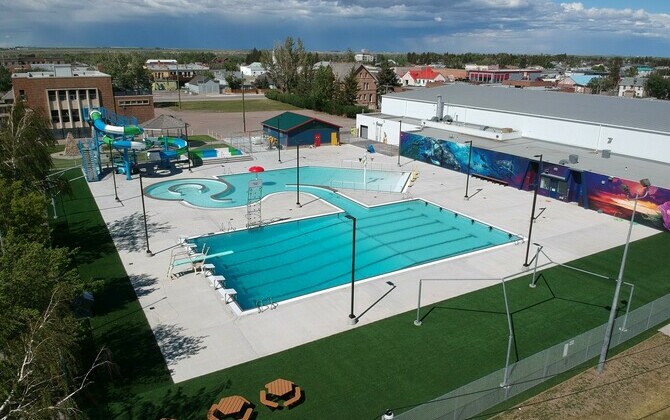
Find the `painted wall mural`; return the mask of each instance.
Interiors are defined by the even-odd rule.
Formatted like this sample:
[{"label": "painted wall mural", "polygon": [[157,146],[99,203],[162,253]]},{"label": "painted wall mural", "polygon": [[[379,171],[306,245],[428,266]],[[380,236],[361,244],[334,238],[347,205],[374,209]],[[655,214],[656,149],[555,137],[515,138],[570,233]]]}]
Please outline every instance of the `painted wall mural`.
[{"label": "painted wall mural", "polygon": [[[578,171],[567,166],[543,162],[539,194],[565,201],[577,202],[583,207],[625,219],[631,218],[635,194],[644,195],[644,187],[638,182],[595,173]],[[521,157],[495,151],[473,147],[470,167],[472,174],[500,181],[519,189],[532,190],[537,172],[537,162]],[[425,136],[419,134],[401,132],[400,151],[402,156],[432,164],[463,173],[467,173],[469,145]],[[648,195],[639,199],[635,219],[639,223],[662,230],[670,231],[670,189],[651,186]],[[622,188],[623,184],[629,189],[627,194]]]},{"label": "painted wall mural", "polygon": [[[468,165],[469,144],[453,142],[433,138],[410,133],[401,133],[401,155],[410,158],[429,163],[466,174]],[[517,188],[522,188],[525,184],[526,174],[529,169],[529,160],[524,158],[499,152],[473,147],[470,166],[471,173],[496,180],[501,181]]]}]

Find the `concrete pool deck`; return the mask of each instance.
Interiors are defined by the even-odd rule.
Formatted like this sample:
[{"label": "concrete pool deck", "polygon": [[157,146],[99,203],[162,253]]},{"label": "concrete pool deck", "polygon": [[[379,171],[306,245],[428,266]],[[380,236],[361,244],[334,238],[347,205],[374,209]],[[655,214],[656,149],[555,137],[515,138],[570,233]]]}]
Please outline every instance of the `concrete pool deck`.
[{"label": "concrete pool deck", "polygon": [[[146,255],[139,182],[136,176],[131,182],[117,176],[119,203],[114,200],[112,177],[109,173],[103,180],[89,185],[111,234],[175,382],[183,381],[368,324],[416,308],[418,279],[451,277],[464,279],[485,278],[496,279],[524,271],[525,244],[509,245],[428,265],[356,284],[355,293],[355,314],[360,317],[357,326],[349,325],[350,288],[346,286],[302,299],[279,304],[276,309],[237,317],[204,277],[191,272],[173,280],[167,277],[170,254],[180,235],[195,236],[231,228],[244,229],[246,208],[208,210],[194,208],[181,203],[145,198],[153,258]],[[465,175],[402,157],[403,170],[419,170],[418,178],[405,197],[422,198],[525,237],[528,233],[532,193],[471,178],[469,188],[471,200],[464,200]],[[537,208],[547,207],[534,226],[532,241],[542,244],[546,253],[557,262],[565,262],[623,244],[629,222],[566,203],[538,196]],[[153,178],[143,177],[145,187],[166,179],[206,178],[227,173],[246,172],[249,166],[260,165],[268,169],[295,166],[295,148],[282,151],[282,164],[278,162],[276,151],[254,154],[254,161],[200,167],[167,177]],[[283,217],[299,218],[333,211],[331,206],[301,191],[301,209],[296,206],[296,191],[269,196],[262,204],[263,220]],[[340,167],[343,160],[356,160],[364,154],[363,149],[350,145],[300,149],[301,165]],[[422,306],[495,284],[497,280],[487,281],[432,282],[423,285]],[[345,194],[367,205],[400,200],[404,195],[341,190]],[[633,239],[639,239],[659,232],[637,224],[633,230]],[[397,167],[397,157],[375,154],[375,162]],[[609,275],[616,276],[619,267],[611,267]],[[412,314],[406,317],[409,324],[415,319]]]}]

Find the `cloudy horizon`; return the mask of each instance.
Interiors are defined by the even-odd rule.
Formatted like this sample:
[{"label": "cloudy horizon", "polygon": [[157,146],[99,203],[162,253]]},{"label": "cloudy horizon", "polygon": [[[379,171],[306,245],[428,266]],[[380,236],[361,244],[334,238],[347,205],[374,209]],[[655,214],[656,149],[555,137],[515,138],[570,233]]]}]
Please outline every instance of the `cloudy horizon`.
[{"label": "cloudy horizon", "polygon": [[0,47],[28,46],[43,47],[129,47],[240,50],[256,48],[269,49],[289,36],[302,39],[306,49],[324,51],[358,51],[421,52],[426,51],[458,53],[473,52],[483,53],[574,54],[579,55],[670,56],[670,5],[655,0],[584,0],[580,2],[562,2],[550,0],[415,0],[410,3],[398,0],[258,0],[252,4],[230,0],[149,0],[117,3],[101,0],[90,0],[86,3],[69,0],[0,0],[0,7],[5,11],[0,17]]}]

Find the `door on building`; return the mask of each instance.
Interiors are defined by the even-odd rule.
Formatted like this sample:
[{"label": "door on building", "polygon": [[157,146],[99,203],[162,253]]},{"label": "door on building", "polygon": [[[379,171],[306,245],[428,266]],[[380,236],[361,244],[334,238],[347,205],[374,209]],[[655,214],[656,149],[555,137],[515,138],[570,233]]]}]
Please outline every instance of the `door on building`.
[{"label": "door on building", "polygon": [[330,141],[331,145],[338,145],[338,133],[335,132],[331,132],[331,134]]},{"label": "door on building", "polygon": [[321,144],[321,134],[317,132],[317,133],[314,134],[314,145],[315,147],[319,147]]},{"label": "door on building", "polygon": [[544,174],[542,174],[540,182],[540,189],[547,191],[547,195],[552,198],[565,201],[569,201],[568,199],[569,191],[569,187],[567,181],[562,178],[558,177],[550,177]]},{"label": "door on building", "polygon": [[368,138],[368,126],[362,125],[360,127],[360,137],[366,139]]}]

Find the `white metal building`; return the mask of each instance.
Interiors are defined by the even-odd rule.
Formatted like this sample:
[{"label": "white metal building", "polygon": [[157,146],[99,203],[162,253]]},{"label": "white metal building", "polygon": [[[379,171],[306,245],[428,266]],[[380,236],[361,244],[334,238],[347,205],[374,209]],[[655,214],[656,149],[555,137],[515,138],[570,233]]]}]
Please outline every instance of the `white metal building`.
[{"label": "white metal building", "polygon": [[[356,117],[359,136],[371,140],[398,145],[400,131],[415,131],[431,125],[442,126],[449,124],[448,130],[452,132],[488,137],[502,142],[507,138],[524,138],[530,141],[537,140],[594,151],[616,154],[669,164],[670,157],[670,101],[655,101],[594,95],[584,95],[517,89],[510,89],[462,84],[454,84],[399,93],[392,93],[382,96],[381,114],[361,114]],[[398,122],[415,120],[413,124]]]}]

